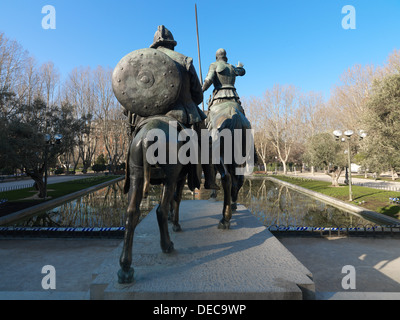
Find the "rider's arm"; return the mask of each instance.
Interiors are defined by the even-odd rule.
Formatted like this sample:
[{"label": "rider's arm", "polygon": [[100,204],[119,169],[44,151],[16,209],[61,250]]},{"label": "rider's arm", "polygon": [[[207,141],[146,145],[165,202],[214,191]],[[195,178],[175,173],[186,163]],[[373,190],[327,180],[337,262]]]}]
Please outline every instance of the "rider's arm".
[{"label": "rider's arm", "polygon": [[216,68],[214,64],[211,64],[209,70],[209,71],[205,80],[204,81],[202,91],[203,89],[203,92],[207,91],[209,87],[213,84],[214,79],[216,70]]}]

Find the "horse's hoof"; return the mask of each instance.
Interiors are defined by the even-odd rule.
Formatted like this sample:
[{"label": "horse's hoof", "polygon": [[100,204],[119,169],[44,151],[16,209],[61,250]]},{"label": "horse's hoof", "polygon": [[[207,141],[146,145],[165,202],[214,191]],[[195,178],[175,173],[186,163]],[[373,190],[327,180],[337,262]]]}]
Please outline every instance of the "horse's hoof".
[{"label": "horse's hoof", "polygon": [[134,274],[134,269],[132,268],[130,268],[128,272],[125,271],[121,269],[118,272],[118,283],[121,284],[129,284],[133,282]]},{"label": "horse's hoof", "polygon": [[173,252],[174,250],[174,245],[172,241],[169,246],[165,249],[162,249],[163,253],[164,253],[168,254]]},{"label": "horse's hoof", "polygon": [[175,225],[174,224],[172,228],[174,232],[181,232],[182,230],[181,226],[178,224]]},{"label": "horse's hoof", "polygon": [[218,229],[223,230],[231,229],[230,228],[230,222],[226,221],[223,219],[219,222]]},{"label": "horse's hoof", "polygon": [[232,213],[234,211],[237,211],[237,203],[232,203],[231,206]]},{"label": "horse's hoof", "polygon": [[215,190],[213,190],[210,195],[210,199],[216,199],[217,197],[217,191]]}]

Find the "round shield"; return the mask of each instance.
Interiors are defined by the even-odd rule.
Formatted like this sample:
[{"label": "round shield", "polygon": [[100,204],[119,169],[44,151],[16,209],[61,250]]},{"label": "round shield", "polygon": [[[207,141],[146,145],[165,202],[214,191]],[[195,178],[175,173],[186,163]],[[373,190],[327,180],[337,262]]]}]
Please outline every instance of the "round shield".
[{"label": "round shield", "polygon": [[141,116],[144,117],[167,113],[178,98],[181,87],[181,74],[175,62],[168,56],[164,53],[155,49],[148,48],[134,51],[123,58],[118,64],[113,73],[112,82],[114,93],[117,99],[125,109]]}]

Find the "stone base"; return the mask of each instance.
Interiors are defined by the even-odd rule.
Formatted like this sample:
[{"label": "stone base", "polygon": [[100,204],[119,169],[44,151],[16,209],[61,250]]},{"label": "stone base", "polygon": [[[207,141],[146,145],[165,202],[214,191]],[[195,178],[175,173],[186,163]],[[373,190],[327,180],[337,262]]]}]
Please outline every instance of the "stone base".
[{"label": "stone base", "polygon": [[222,202],[194,200],[181,202],[180,221],[183,231],[175,234],[170,227],[171,238],[175,246],[175,252],[169,255],[161,252],[159,230],[154,209],[138,226],[135,233],[133,247],[133,261],[132,265],[135,270],[134,283],[129,285],[118,285],[119,258],[122,251],[122,244],[103,263],[94,274],[90,290],[90,298],[97,300],[217,300],[262,300],[277,299],[281,300],[298,299],[315,299],[315,287],[310,270],[306,269],[244,206],[239,205],[237,211],[233,216],[230,230],[219,230],[217,226],[222,216]]}]

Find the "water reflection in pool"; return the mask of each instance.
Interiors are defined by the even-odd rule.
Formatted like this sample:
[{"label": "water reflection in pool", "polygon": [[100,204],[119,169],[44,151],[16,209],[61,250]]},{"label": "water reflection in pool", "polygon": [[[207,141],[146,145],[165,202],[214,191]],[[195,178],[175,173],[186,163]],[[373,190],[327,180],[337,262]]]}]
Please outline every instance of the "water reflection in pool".
[{"label": "water reflection in pool", "polygon": [[271,226],[275,225],[282,226],[332,227],[366,225],[371,223],[371,222],[353,214],[346,212],[303,194],[282,185],[278,185],[266,179],[246,179],[245,186],[240,193],[240,201],[256,216],[267,226]]},{"label": "water reflection in pool", "polygon": [[[284,186],[278,185],[268,180],[259,178],[257,179],[246,179],[243,187],[239,194],[238,202],[244,205],[267,226],[276,225],[291,226],[328,227],[353,226],[371,224],[367,220],[325,204]],[[110,186],[67,203],[61,206],[18,223],[18,226],[43,227],[119,227],[125,225],[126,210],[128,203],[127,195],[123,195],[123,181]],[[141,207],[142,217],[148,214],[158,203],[160,197],[161,187],[153,186],[148,198],[142,201]],[[184,190],[183,200],[196,199],[207,200],[210,196],[210,190],[196,190],[195,196],[188,190]],[[223,193],[218,191],[217,201],[222,201]]]}]

